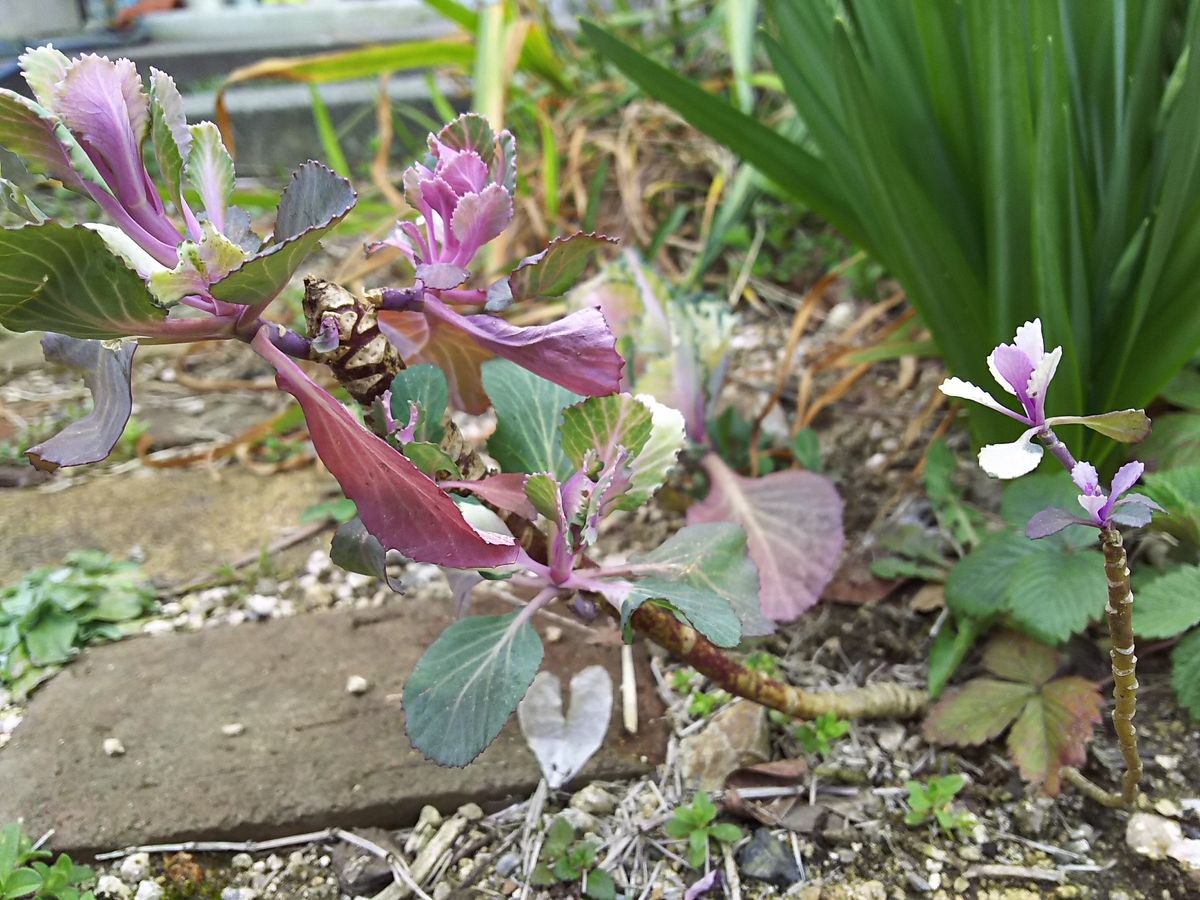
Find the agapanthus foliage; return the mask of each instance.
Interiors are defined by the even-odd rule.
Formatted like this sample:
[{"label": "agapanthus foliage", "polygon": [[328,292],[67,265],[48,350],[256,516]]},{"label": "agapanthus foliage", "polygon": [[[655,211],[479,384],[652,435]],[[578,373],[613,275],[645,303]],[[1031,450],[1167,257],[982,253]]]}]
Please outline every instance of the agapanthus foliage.
[{"label": "agapanthus foliage", "polygon": [[[591,305],[550,324],[519,327],[500,316],[509,306],[562,295],[610,238],[584,233],[556,240],[490,285],[476,286],[479,253],[511,224],[516,183],[515,141],[477,115],[462,116],[429,138],[429,155],[403,173],[405,194],[414,211],[387,240],[413,267],[412,283],[357,294],[314,278],[306,283],[304,334],[266,318],[270,305],[357,199],[350,183],[314,161],[297,168],[279,201],[272,234],[259,236],[236,204],[232,162],[214,125],[185,123],[180,96],[169,76],[153,70],[146,84],[129,61],[87,55],[72,61],[48,46],[27,52],[21,61],[35,100],[0,91],[0,143],[33,171],[93,199],[109,221],[75,225],[48,221],[17,183],[0,184],[6,208],[22,210],[28,225],[0,231],[0,323],[17,331],[44,330],[47,359],[79,370],[96,399],[94,413],[30,453],[46,469],[104,459],[122,433],[131,407],[130,376],[137,341],[243,340],[276,371],[276,384],[300,403],[315,449],[359,514],[336,533],[331,554],[340,564],[386,577],[389,555],[443,566],[466,614],[473,588],[486,579],[506,579],[533,599],[509,616],[465,616],[430,647],[405,687],[406,722],[414,744],[437,762],[465,765],[493,740],[529,687],[543,654],[531,617],[551,602],[564,602],[586,619],[607,606],[629,636],[631,621],[646,603],[663,607],[716,645],[727,647],[772,628],[759,605],[759,573],[747,554],[748,534],[731,522],[694,522],[650,552],[619,560],[604,558],[600,539],[606,517],[645,505],[667,478],[685,441],[685,427],[704,427],[701,393],[687,401],[699,424],[651,397],[621,391],[624,362],[601,309]],[[501,471],[491,470],[465,442],[448,414],[450,406],[479,413],[491,405],[498,421],[487,450]],[[324,363],[364,409],[370,428],[300,364],[304,360]],[[161,180],[150,177],[145,154],[153,152]]]}]

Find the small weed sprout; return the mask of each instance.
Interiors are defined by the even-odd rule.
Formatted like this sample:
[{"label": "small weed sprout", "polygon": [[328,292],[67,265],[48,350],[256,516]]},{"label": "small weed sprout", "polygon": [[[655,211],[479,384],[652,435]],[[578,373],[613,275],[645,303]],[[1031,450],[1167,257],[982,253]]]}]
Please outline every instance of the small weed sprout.
[{"label": "small weed sprout", "polygon": [[566,818],[560,816],[555,818],[548,830],[531,878],[531,884],[539,886],[550,886],[561,883],[585,883],[584,894],[593,900],[614,900],[616,893],[615,883],[609,873],[596,867],[597,858],[600,842],[591,834],[578,841],[575,829]]},{"label": "small weed sprout", "polygon": [[850,723],[832,713],[824,713],[812,722],[799,725],[793,733],[808,754],[818,753],[822,758],[828,757],[832,751],[832,743],[850,732]]},{"label": "small weed sprout", "polygon": [[43,861],[54,856],[50,852],[35,848],[33,843],[17,824],[9,824],[0,829],[0,900],[14,900],[26,897],[60,900],[95,900],[94,894],[82,887],[96,877],[94,871],[88,867],[76,865],[65,853],[49,864]]},{"label": "small weed sprout", "polygon": [[931,778],[926,785],[914,780],[907,781],[909,811],[905,817],[906,824],[914,827],[932,820],[936,821],[940,829],[949,836],[957,832],[961,836],[975,827],[976,819],[972,814],[956,806],[953,801],[967,783],[967,779],[959,773],[945,776]]},{"label": "small weed sprout", "polygon": [[680,806],[665,827],[666,834],[674,838],[688,841],[688,861],[694,868],[701,868],[708,857],[710,839],[725,844],[734,844],[744,837],[741,827],[727,823],[714,823],[718,810],[707,793],[699,792],[691,805]]}]

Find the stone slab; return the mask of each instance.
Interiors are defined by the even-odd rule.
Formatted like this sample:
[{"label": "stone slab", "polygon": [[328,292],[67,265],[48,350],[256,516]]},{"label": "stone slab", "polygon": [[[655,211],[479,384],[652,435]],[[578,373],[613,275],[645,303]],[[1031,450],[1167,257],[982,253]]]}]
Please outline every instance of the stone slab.
[{"label": "stone slab", "polygon": [[[95,547],[123,557],[136,545],[144,550],[146,571],[163,581],[176,583],[200,576],[266,546],[300,524],[303,511],[323,498],[321,492],[335,483],[327,474],[311,469],[263,477],[237,467],[214,469],[198,467],[160,471],[148,469],[122,475],[95,477],[58,492],[39,488],[0,491],[0,584],[9,583],[31,567],[59,563],[68,551]],[[328,546],[328,534],[311,544]]]},{"label": "stone slab", "polygon": [[[333,826],[401,827],[412,823],[424,803],[448,812],[467,801],[499,805],[530,795],[541,775],[514,719],[478,761],[464,769],[442,768],[424,759],[408,742],[403,727],[400,692],[419,655],[451,620],[449,610],[400,601],[393,607],[361,613],[330,612],[203,631],[133,639],[89,649],[33,696],[28,714],[0,755],[0,823],[24,818],[27,831],[38,835],[53,827],[55,848],[81,854],[138,843],[195,839],[259,839]],[[639,653],[640,735],[625,735],[616,709],[606,743],[578,780],[633,777],[661,758],[667,730],[646,658]],[[589,643],[570,628],[558,642],[546,643],[546,666],[565,677],[592,663],[604,663],[619,686],[619,648]],[[345,691],[351,674],[368,678],[370,689],[360,697]],[[106,757],[102,744],[114,736],[127,748],[124,756]],[[238,737],[223,735],[221,727],[236,722],[246,727]],[[478,612],[508,610],[483,602]]]}]

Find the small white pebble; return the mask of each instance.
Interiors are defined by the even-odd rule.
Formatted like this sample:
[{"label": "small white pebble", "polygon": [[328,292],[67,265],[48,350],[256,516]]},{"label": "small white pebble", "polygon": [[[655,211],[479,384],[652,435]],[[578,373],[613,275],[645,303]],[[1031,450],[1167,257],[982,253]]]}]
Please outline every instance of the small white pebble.
[{"label": "small white pebble", "polygon": [[277,854],[271,854],[266,861],[267,868],[271,871],[277,871],[283,868],[284,862]]},{"label": "small white pebble", "polygon": [[227,887],[222,890],[221,896],[221,900],[255,900],[259,895],[258,891],[248,887]]},{"label": "small white pebble", "polygon": [[238,853],[231,858],[231,864],[234,868],[242,870],[250,869],[254,865],[254,861],[252,857],[249,853]]},{"label": "small white pebble", "polygon": [[128,900],[131,896],[131,889],[116,876],[108,874],[100,877],[97,883],[95,891],[98,897],[108,900]]},{"label": "small white pebble", "polygon": [[156,882],[149,880],[142,880],[138,885],[134,900],[161,900],[164,894],[163,888]]},{"label": "small white pebble", "polygon": [[244,723],[236,722],[223,725],[221,729],[223,735],[230,737],[235,737],[244,733],[245,729]]},{"label": "small white pebble", "polygon": [[130,885],[137,884],[145,879],[149,873],[150,865],[150,859],[148,853],[134,853],[124,858],[118,868],[118,873],[122,880]]},{"label": "small white pebble", "polygon": [[552,625],[546,628],[544,636],[547,643],[556,643],[562,640],[563,636],[563,631],[561,627]]},{"label": "small white pebble", "polygon": [[157,619],[145,623],[142,628],[143,632],[148,635],[161,635],[170,633],[174,631],[176,626],[174,622],[167,620]]},{"label": "small white pebble", "polygon": [[359,675],[353,675],[348,678],[346,685],[346,691],[351,694],[356,695],[362,695],[368,690],[369,686],[367,679]]},{"label": "small white pebble", "polygon": [[120,739],[111,737],[104,740],[103,745],[103,752],[110,757],[117,757],[122,756],[126,753],[126,749]]}]

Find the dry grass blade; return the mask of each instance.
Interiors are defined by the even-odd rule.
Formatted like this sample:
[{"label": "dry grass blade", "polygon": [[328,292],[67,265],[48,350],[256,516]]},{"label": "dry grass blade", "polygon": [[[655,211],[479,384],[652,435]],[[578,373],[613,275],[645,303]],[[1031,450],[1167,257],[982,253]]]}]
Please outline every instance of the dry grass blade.
[{"label": "dry grass blade", "polygon": [[403,216],[410,208],[402,194],[394,185],[390,176],[389,164],[394,135],[393,121],[388,86],[391,72],[384,72],[379,75],[379,95],[376,108],[376,130],[378,145],[370,167],[372,182],[394,208],[398,217]]}]

